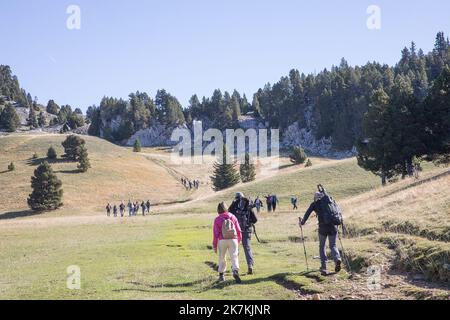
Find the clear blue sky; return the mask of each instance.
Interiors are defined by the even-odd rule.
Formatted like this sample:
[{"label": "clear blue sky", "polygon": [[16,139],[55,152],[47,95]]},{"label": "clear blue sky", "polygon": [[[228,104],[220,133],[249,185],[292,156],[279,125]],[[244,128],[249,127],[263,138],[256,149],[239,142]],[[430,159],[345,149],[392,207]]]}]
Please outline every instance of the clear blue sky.
[{"label": "clear blue sky", "polygon": [[[59,104],[67,104],[85,109],[90,105],[99,103],[102,96],[126,97],[131,91],[145,91],[154,96],[158,88],[164,88],[176,96],[185,107],[192,94],[210,96],[215,88],[231,91],[235,88],[250,96],[267,82],[274,82],[294,68],[306,73],[315,72],[338,63],[343,56],[353,65],[375,60],[393,65],[399,58],[401,49],[413,39],[424,51],[432,50],[436,31],[450,32],[450,0],[421,1],[391,0],[312,1],[216,0],[167,0],[163,1],[139,0],[117,1],[95,0],[13,0],[0,0],[0,64],[9,64],[24,88],[43,103],[52,97]],[[367,6],[377,4],[382,9],[382,28],[378,32],[366,28]],[[81,7],[81,30],[66,29],[67,7],[73,3]]]}]

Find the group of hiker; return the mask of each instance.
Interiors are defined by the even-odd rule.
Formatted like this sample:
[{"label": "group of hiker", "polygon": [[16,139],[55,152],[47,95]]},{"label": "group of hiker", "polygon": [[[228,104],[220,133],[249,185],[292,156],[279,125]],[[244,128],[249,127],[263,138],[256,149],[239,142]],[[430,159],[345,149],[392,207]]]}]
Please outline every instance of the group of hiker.
[{"label": "group of hiker", "polygon": [[[279,198],[274,194],[269,194],[266,196],[264,196],[268,212],[273,212],[275,213],[280,202],[279,203]],[[258,195],[255,200],[249,199],[250,203],[250,206],[254,207],[256,209],[257,213],[260,213],[262,208],[264,208],[264,206],[263,202]],[[298,210],[298,203],[299,201],[297,196],[293,195],[291,198],[291,203],[293,207],[292,209],[294,210]]]},{"label": "group of hiker", "polygon": [[185,178],[181,178],[181,182],[184,187],[188,190],[197,189],[199,189],[200,185],[200,181],[198,180],[190,180]]},{"label": "group of hiker", "polygon": [[150,199],[146,202],[142,201],[140,204],[138,201],[132,203],[130,199],[126,206],[123,200],[119,205],[112,205],[108,203],[105,209],[108,217],[112,215],[117,218],[120,213],[121,218],[125,216],[126,210],[128,211],[128,215],[129,217],[138,215],[140,210],[141,210],[143,216],[150,213],[151,205]]},{"label": "group of hiker", "polygon": [[[247,264],[248,270],[247,274],[251,276],[254,272],[254,267],[255,263],[253,255],[251,243],[252,235],[255,230],[255,225],[258,221],[258,217],[252,208],[256,208],[258,212],[262,205],[261,201],[258,196],[253,202],[244,196],[243,192],[237,192],[235,198],[229,207],[223,202],[219,203],[217,207],[218,216],[215,218],[213,228],[213,249],[218,254],[219,260],[218,268],[219,276],[218,282],[225,282],[225,272],[227,267],[226,258],[226,254],[229,254],[231,261],[233,277],[237,283],[241,283],[239,260],[239,247],[242,242],[242,244]],[[314,194],[314,200],[309,207],[304,216],[299,218],[299,226],[303,234],[303,227],[308,220],[312,212],[315,212],[318,218],[319,228],[319,248],[321,264],[320,271],[323,275],[327,275],[327,258],[325,246],[328,238],[333,259],[335,263],[335,273],[341,270],[342,259],[336,243],[338,235],[338,227],[342,222],[342,217],[338,208],[334,201],[326,192],[323,188]],[[275,195],[268,195],[266,204],[274,211],[279,201]],[[298,209],[298,198],[292,195],[291,202],[295,209]],[[306,247],[305,250],[305,259],[306,257]]]}]

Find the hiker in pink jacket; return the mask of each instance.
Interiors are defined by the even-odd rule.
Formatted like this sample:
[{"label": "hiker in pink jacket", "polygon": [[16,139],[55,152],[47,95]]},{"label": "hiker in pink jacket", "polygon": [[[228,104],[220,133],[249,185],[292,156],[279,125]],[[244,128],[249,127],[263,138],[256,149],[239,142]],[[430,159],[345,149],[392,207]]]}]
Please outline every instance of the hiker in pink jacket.
[{"label": "hiker in pink jacket", "polygon": [[233,276],[237,283],[241,283],[239,272],[239,245],[242,239],[242,233],[237,219],[233,214],[229,213],[226,204],[222,202],[218,206],[217,210],[219,215],[214,221],[213,234],[213,246],[214,250],[219,256],[219,266],[218,270],[219,274],[219,282],[225,281],[224,273],[226,269],[226,261],[225,257],[228,250],[232,265]]}]

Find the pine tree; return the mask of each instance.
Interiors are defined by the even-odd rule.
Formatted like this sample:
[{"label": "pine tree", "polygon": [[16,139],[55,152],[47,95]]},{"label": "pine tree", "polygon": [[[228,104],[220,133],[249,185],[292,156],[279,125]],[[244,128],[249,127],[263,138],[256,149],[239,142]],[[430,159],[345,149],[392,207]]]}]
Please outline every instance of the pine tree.
[{"label": "pine tree", "polygon": [[303,148],[296,146],[298,147],[294,147],[290,156],[290,159],[292,163],[297,164],[302,164],[306,162],[307,156]]},{"label": "pine tree", "polygon": [[363,168],[381,177],[383,186],[387,183],[387,180],[395,176],[395,168],[397,161],[398,148],[394,142],[395,131],[391,124],[393,121],[393,113],[390,107],[391,102],[389,97],[383,89],[379,89],[373,93],[372,101],[366,114],[363,121],[363,139],[357,144],[358,152],[358,165]]},{"label": "pine tree", "polygon": [[38,122],[35,109],[34,110],[34,106],[33,105],[30,109],[28,119],[28,125],[32,128],[37,128],[38,126]]},{"label": "pine tree", "polygon": [[256,177],[256,171],[255,166],[250,160],[250,156],[247,152],[245,155],[245,161],[244,163],[240,165],[240,174],[242,182],[246,183],[249,182],[254,181]]},{"label": "pine tree", "polygon": [[48,123],[46,117],[45,117],[43,112],[40,112],[38,118],[37,117],[38,126],[42,128],[43,127],[47,126]]},{"label": "pine tree", "polygon": [[223,155],[222,162],[216,162],[214,165],[214,170],[213,175],[211,178],[215,191],[218,191],[229,188],[239,183],[240,178],[234,164],[230,163],[232,161],[228,158],[227,153],[226,147],[224,144],[223,151]]},{"label": "pine tree", "polygon": [[436,159],[438,163],[448,163],[450,156],[450,71],[450,67],[447,66],[435,81],[424,103],[423,131],[423,144],[427,146],[426,150],[427,150],[429,158]]},{"label": "pine tree", "polygon": [[46,111],[51,114],[55,115],[59,115],[58,114],[60,110],[60,107],[56,104],[54,100],[49,100],[48,105],[47,103]]},{"label": "pine tree", "polygon": [[57,159],[57,155],[56,151],[53,147],[52,145],[48,150],[47,154],[47,158],[50,160],[54,160]]},{"label": "pine tree", "polygon": [[136,139],[134,143],[133,150],[135,152],[141,152],[142,146],[141,148],[141,143],[139,139]]},{"label": "pine tree", "polygon": [[62,206],[62,195],[63,197],[62,183],[54,173],[51,167],[47,162],[43,162],[35,171],[31,181],[32,192],[29,196],[28,200],[28,204],[31,209],[35,211],[54,210]]},{"label": "pine tree", "polygon": [[78,169],[82,172],[87,172],[89,168],[91,168],[90,162],[88,157],[88,153],[86,148],[83,144],[80,149],[79,162]]},{"label": "pine tree", "polygon": [[1,113],[0,122],[0,127],[5,130],[9,132],[15,132],[20,124],[20,119],[17,113],[15,108],[12,105],[8,104],[3,110]]},{"label": "pine tree", "polygon": [[8,166],[8,171],[11,171],[9,172],[14,171],[15,171],[15,165],[12,161]]},{"label": "pine tree", "polygon": [[66,138],[66,139],[62,144],[65,150],[65,155],[63,156],[72,161],[76,161],[79,159],[81,151],[81,147],[85,145],[85,140],[75,135],[71,135]]}]

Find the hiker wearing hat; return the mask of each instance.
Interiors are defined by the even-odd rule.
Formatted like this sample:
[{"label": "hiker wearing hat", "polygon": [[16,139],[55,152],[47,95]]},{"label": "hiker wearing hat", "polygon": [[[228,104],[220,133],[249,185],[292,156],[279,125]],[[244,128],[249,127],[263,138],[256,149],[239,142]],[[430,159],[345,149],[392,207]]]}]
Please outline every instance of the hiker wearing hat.
[{"label": "hiker wearing hat", "polygon": [[254,265],[254,261],[253,256],[251,245],[251,238],[252,234],[253,226],[257,221],[257,217],[252,208],[248,199],[244,197],[244,193],[238,192],[236,195],[235,199],[229,209],[230,212],[235,215],[239,223],[240,227],[242,231],[242,242],[248,268],[248,274],[253,274]]},{"label": "hiker wearing hat", "polygon": [[242,283],[239,274],[239,245],[242,239],[242,235],[238,220],[233,214],[229,213],[226,204],[222,202],[218,206],[217,211],[219,216],[215,218],[213,230],[213,246],[214,250],[219,256],[219,265],[218,269],[219,275],[219,282],[225,281],[224,273],[226,269],[226,253],[228,252],[231,260],[233,276],[237,283]]},{"label": "hiker wearing hat", "polygon": [[320,200],[325,196],[323,192],[316,192],[314,196],[314,202],[310,206],[306,212],[304,216],[300,221],[300,227],[302,227],[307,221],[313,211],[317,214],[319,225],[319,249],[321,264],[320,270],[323,275],[327,275],[327,257],[325,248],[327,237],[329,241],[329,245],[335,265],[335,272],[339,272],[341,269],[341,264],[342,262],[340,254],[336,244],[338,233],[338,229],[336,225],[328,223],[325,223],[325,217],[326,213],[321,205]]}]

